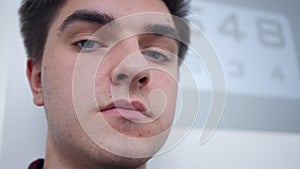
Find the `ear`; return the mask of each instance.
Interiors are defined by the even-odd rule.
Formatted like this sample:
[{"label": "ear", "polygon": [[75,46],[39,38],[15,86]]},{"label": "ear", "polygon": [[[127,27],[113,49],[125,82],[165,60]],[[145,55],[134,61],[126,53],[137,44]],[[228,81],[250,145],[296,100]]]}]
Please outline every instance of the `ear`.
[{"label": "ear", "polygon": [[27,76],[31,89],[31,90],[33,94],[33,102],[38,106],[42,106],[44,105],[43,98],[42,88],[41,77],[41,64],[39,63],[34,63],[31,57],[27,61],[27,70],[26,72]]}]

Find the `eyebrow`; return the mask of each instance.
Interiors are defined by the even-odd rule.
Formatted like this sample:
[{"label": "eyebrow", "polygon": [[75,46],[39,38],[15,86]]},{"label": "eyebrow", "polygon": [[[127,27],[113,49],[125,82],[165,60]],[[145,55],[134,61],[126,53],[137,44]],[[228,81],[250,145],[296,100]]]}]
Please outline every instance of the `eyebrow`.
[{"label": "eyebrow", "polygon": [[[59,27],[58,30],[62,32],[69,26],[79,21],[89,22],[94,23],[101,25],[104,25],[112,22],[116,19],[114,17],[106,13],[102,13],[98,11],[86,9],[82,9],[84,10],[78,10],[74,12],[74,13],[67,17]],[[177,30],[171,26],[167,25],[159,24],[150,24],[152,23],[145,25],[143,32],[144,32],[148,34],[152,34],[160,36],[167,36],[174,39],[177,42],[180,36]]]},{"label": "eyebrow", "polygon": [[178,31],[174,28],[170,26],[166,25],[158,24],[150,24],[145,27],[146,34],[147,33],[148,33],[160,36],[167,36],[176,40],[179,39],[179,35]]},{"label": "eyebrow", "polygon": [[103,25],[107,24],[115,20],[115,18],[105,13],[101,13],[97,11],[89,10],[79,10],[77,11],[76,11],[65,19],[58,29],[59,30],[62,32],[70,25],[76,22],[81,21],[96,23],[96,24]]}]

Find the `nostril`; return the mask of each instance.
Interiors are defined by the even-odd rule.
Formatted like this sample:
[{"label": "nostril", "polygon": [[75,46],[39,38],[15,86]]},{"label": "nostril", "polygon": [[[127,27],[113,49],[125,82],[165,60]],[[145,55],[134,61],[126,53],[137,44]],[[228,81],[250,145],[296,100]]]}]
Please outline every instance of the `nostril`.
[{"label": "nostril", "polygon": [[142,77],[144,78],[139,79],[139,83],[142,84],[147,83],[148,82],[148,78],[146,77]]}]

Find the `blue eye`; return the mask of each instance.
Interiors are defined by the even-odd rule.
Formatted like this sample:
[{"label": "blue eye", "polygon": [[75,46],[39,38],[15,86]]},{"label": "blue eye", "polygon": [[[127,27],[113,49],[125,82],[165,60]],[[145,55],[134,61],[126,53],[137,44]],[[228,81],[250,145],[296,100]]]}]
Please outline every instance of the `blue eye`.
[{"label": "blue eye", "polygon": [[74,45],[80,49],[81,51],[85,52],[89,52],[97,50],[99,48],[103,47],[102,45],[95,41],[91,40],[83,40],[76,42]]},{"label": "blue eye", "polygon": [[165,62],[169,60],[169,58],[165,55],[160,52],[155,51],[151,50],[145,50],[147,51],[142,51],[143,54],[149,57],[150,57],[150,59],[160,62]]}]

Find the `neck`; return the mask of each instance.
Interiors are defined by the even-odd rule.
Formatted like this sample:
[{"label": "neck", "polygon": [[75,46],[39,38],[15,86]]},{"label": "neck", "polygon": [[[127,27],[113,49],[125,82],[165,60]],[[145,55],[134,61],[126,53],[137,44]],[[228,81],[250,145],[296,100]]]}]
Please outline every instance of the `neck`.
[{"label": "neck", "polygon": [[[109,167],[105,167],[98,164],[99,165],[91,165],[91,163],[85,158],[84,160],[80,160],[80,158],[77,158],[69,154],[62,151],[59,151],[52,139],[48,132],[46,148],[46,154],[43,169],[51,169],[55,168],[60,169],[87,169],[85,168],[94,169],[113,169]],[[146,164],[145,164],[138,168],[129,168],[132,169],[146,169]],[[112,168],[114,169],[116,169],[117,168]]]}]

